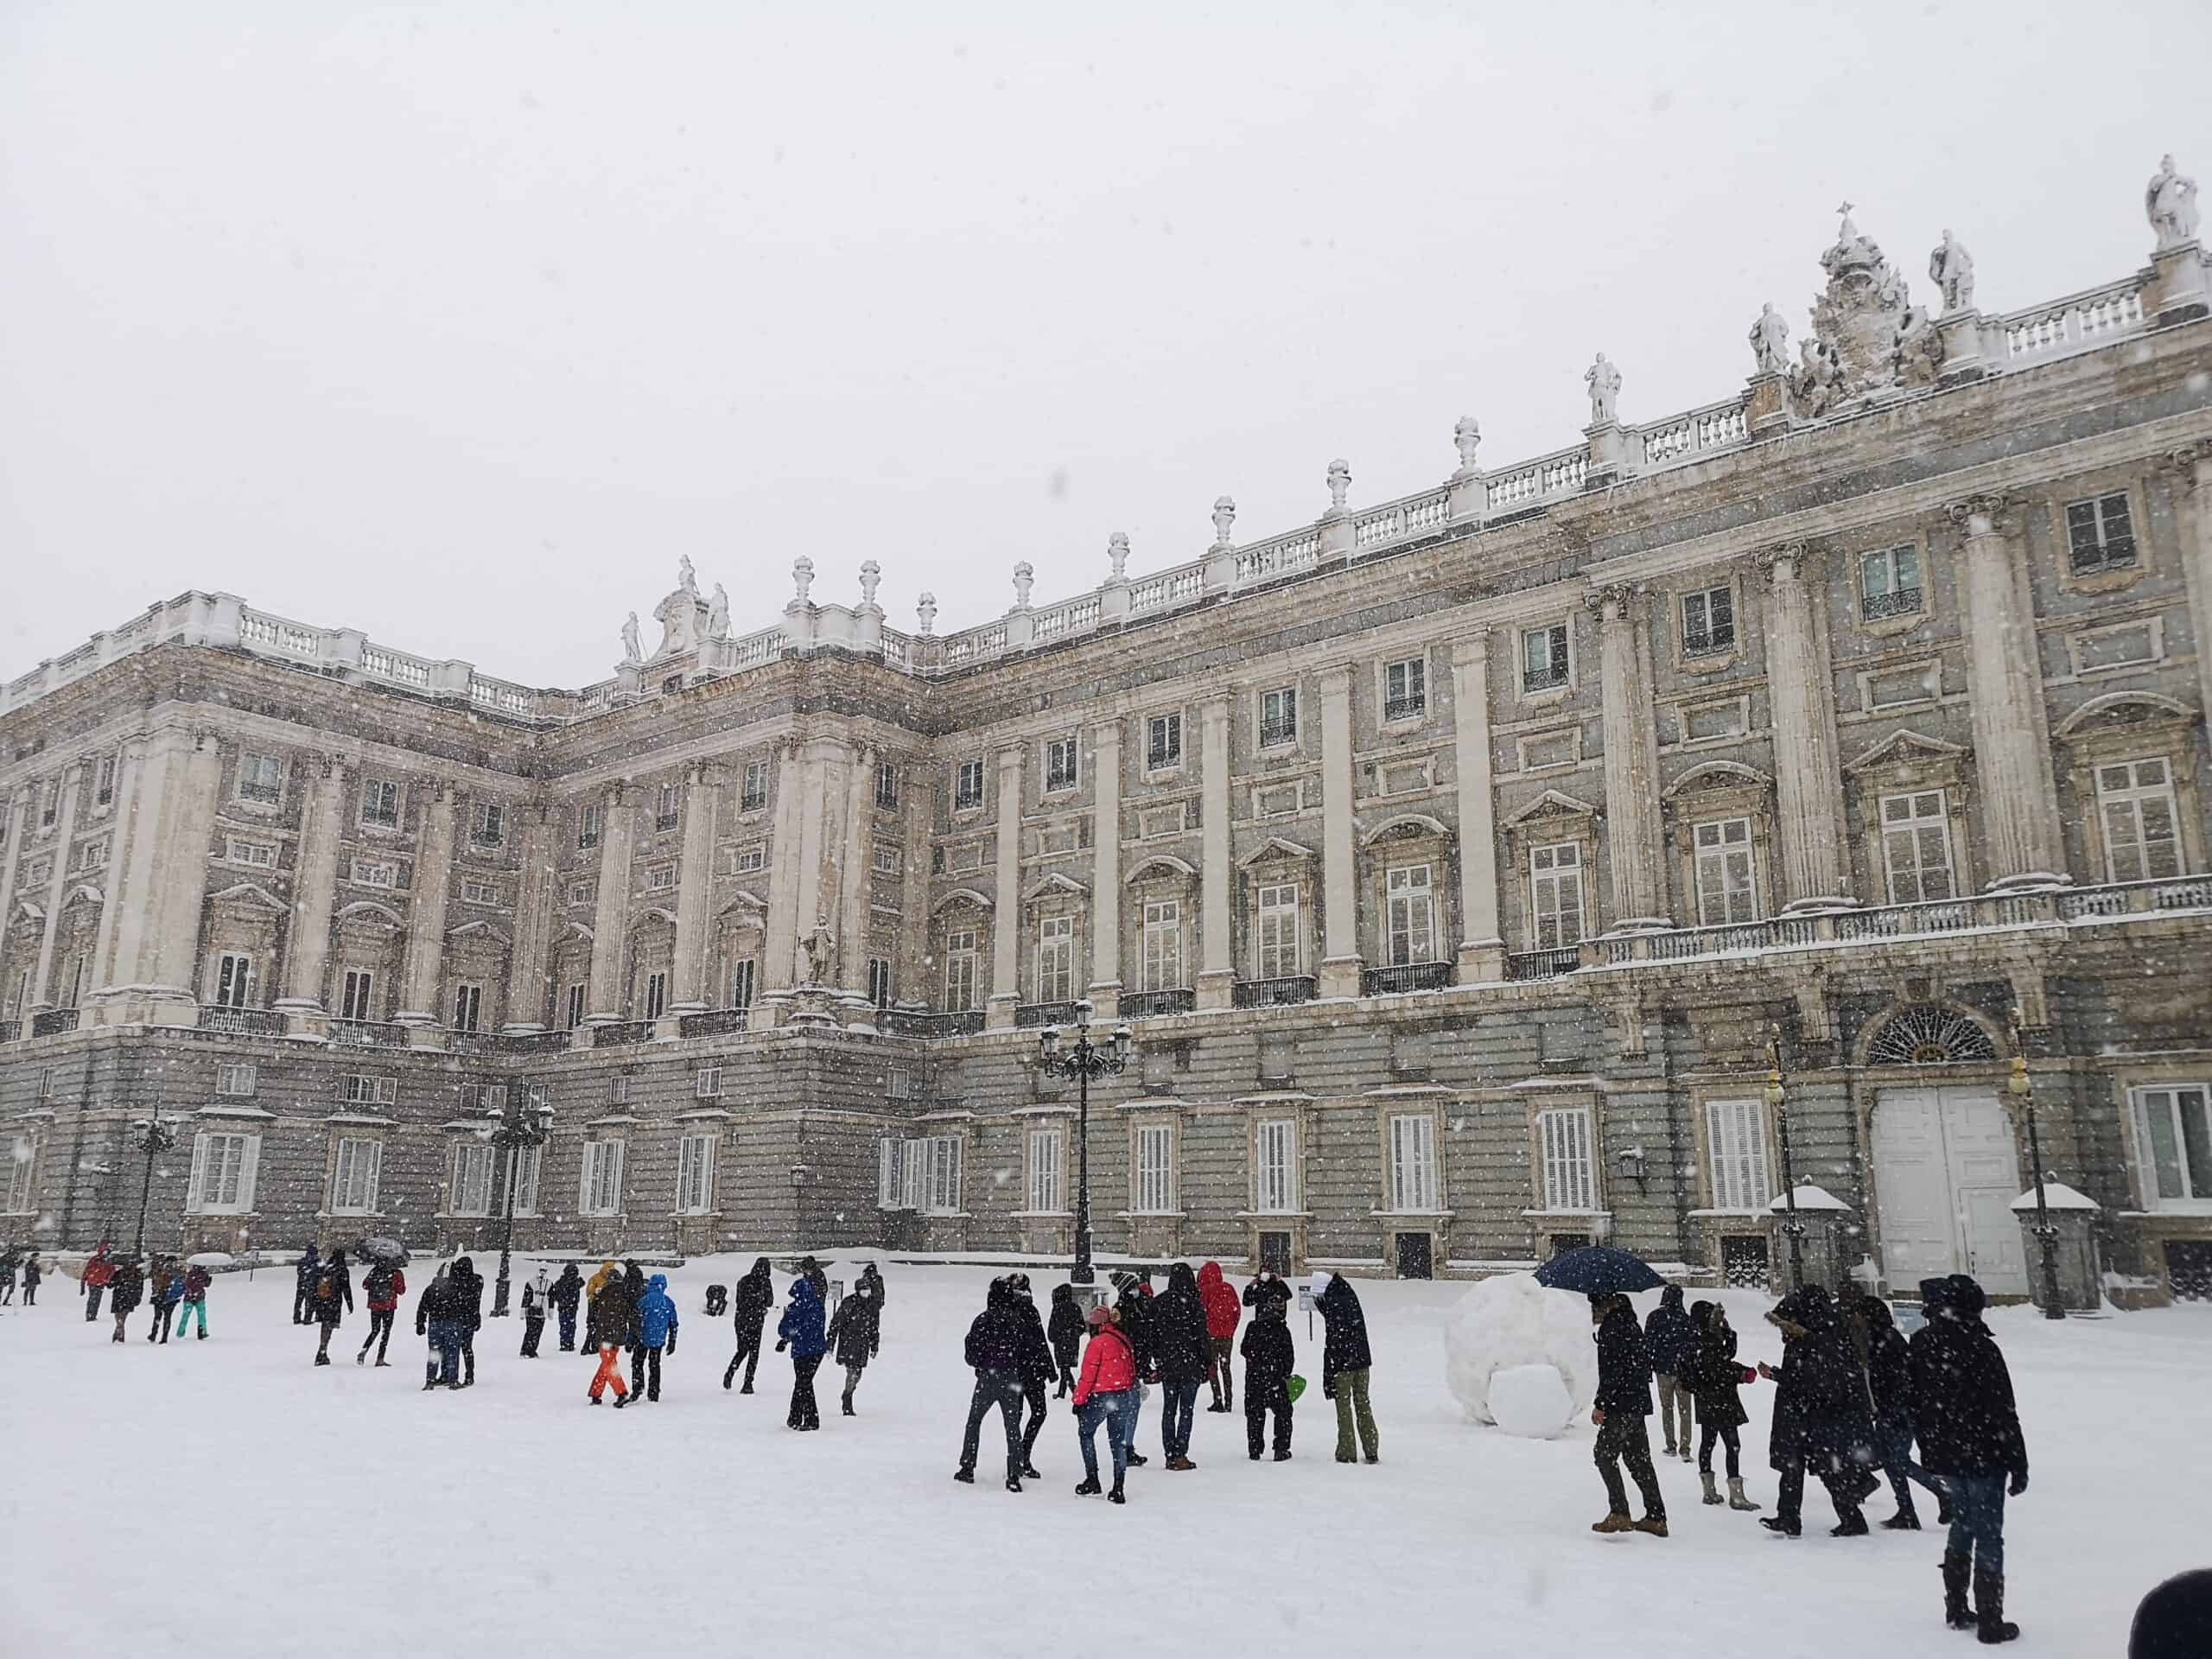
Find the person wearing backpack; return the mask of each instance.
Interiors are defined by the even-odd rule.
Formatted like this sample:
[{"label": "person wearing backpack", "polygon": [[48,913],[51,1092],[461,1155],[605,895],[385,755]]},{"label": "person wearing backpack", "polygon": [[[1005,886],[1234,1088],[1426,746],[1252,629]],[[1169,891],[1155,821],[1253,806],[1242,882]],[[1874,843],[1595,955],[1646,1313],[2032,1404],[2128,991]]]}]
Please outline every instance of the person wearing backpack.
[{"label": "person wearing backpack", "polygon": [[321,1264],[316,1246],[309,1245],[305,1249],[296,1268],[296,1294],[292,1317],[294,1325],[305,1325],[314,1322],[311,1308],[320,1274]]},{"label": "person wearing backpack", "polygon": [[1294,1344],[1285,1316],[1286,1302],[1271,1297],[1259,1303],[1257,1314],[1244,1333],[1240,1351],[1246,1363],[1245,1400],[1249,1459],[1256,1461],[1262,1459],[1268,1413],[1274,1412],[1273,1457],[1275,1461],[1290,1460],[1294,1409],[1288,1385],[1294,1366]]},{"label": "person wearing backpack", "polygon": [[635,1344],[632,1350],[632,1395],[641,1393],[649,1403],[659,1400],[664,1352],[672,1357],[677,1344],[679,1321],[676,1304],[667,1293],[667,1279],[663,1274],[652,1274],[637,1302]]},{"label": "person wearing backpack", "polygon": [[1047,1331],[1059,1381],[1054,1397],[1066,1397],[1073,1389],[1086,1325],[1084,1310],[1077,1302],[1074,1285],[1066,1282],[1055,1287]]},{"label": "person wearing backpack", "polygon": [[212,1281],[212,1274],[205,1266],[188,1264],[182,1284],[175,1333],[180,1339],[183,1337],[187,1324],[196,1315],[198,1322],[197,1339],[207,1340],[206,1298]]},{"label": "person wearing backpack", "polygon": [[142,1298],[143,1281],[142,1271],[136,1257],[125,1257],[117,1262],[109,1282],[110,1305],[114,1319],[113,1343],[120,1344],[125,1341],[125,1326],[128,1316],[136,1308]]},{"label": "person wearing backpack", "polygon": [[368,1334],[357,1357],[357,1365],[364,1363],[372,1345],[377,1348],[377,1367],[388,1366],[386,1354],[398,1302],[406,1289],[404,1278],[397,1265],[388,1261],[377,1261],[365,1278],[363,1287],[372,1321]]},{"label": "person wearing backpack", "polygon": [[331,1363],[327,1351],[333,1332],[339,1327],[343,1313],[353,1307],[353,1292],[342,1249],[335,1248],[317,1265],[307,1306],[312,1321],[321,1325],[321,1333],[315,1365],[326,1366]]},{"label": "person wearing backpack", "polygon": [[150,1301],[152,1315],[146,1340],[166,1344],[169,1338],[169,1315],[181,1295],[183,1274],[181,1268],[172,1257],[157,1255],[154,1258],[150,1275]]}]

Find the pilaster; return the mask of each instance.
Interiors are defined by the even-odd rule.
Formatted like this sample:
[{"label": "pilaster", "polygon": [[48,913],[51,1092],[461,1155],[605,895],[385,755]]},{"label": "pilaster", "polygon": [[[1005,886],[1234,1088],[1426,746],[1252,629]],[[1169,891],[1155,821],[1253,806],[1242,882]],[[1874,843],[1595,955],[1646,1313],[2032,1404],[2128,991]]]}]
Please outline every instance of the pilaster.
[{"label": "pilaster", "polygon": [[329,954],[338,861],[347,782],[347,763],[330,756],[311,782],[304,802],[292,908],[287,933],[285,995],[272,1007],[285,1016],[285,1035],[304,1040],[319,1040],[327,1034],[327,1020],[323,989]]},{"label": "pilaster", "polygon": [[801,746],[794,740],[782,744],[776,760],[769,886],[761,965],[762,992],[783,993],[796,984],[799,906],[800,822],[804,810],[805,778]]},{"label": "pilaster", "polygon": [[587,1000],[586,1024],[619,1022],[624,1012],[623,974],[639,801],[635,785],[618,781],[604,791],[600,863],[594,922],[594,941]]},{"label": "pilaster", "polygon": [[1320,753],[1323,783],[1323,953],[1317,989],[1321,996],[1357,996],[1360,993],[1362,962],[1357,943],[1356,858],[1353,810],[1353,752],[1351,717],[1351,668],[1340,664],[1324,671],[1320,677],[1321,712]]},{"label": "pilaster", "polygon": [[706,1011],[706,957],[712,886],[712,857],[715,839],[715,809],[719,796],[718,778],[705,763],[688,766],[683,781],[683,821],[678,867],[678,888],[674,938],[670,1014],[677,1016]]},{"label": "pilaster", "polygon": [[1600,618],[1604,762],[1613,930],[1646,931],[1669,926],[1658,810],[1656,731],[1652,723],[1646,645],[1642,635],[1643,596],[1623,584],[1597,589],[1587,601]]},{"label": "pilaster", "polygon": [[1215,696],[1198,705],[1201,776],[1201,898],[1200,918],[1201,969],[1196,982],[1196,1006],[1200,1008],[1226,1008],[1233,1002],[1235,976],[1232,956],[1231,882],[1230,821],[1230,709],[1226,698]]},{"label": "pilaster", "polygon": [[1122,722],[1114,718],[1094,727],[1090,774],[1093,802],[1093,912],[1091,926],[1091,981],[1088,994],[1094,1005],[1094,1018],[1104,1023],[1119,1020],[1119,998],[1122,987],[1120,927],[1122,901],[1120,865]]},{"label": "pilaster", "polygon": [[1486,632],[1478,632],[1454,643],[1452,657],[1455,761],[1461,891],[1462,938],[1459,947],[1455,979],[1460,984],[1491,982],[1504,979],[1504,947],[1500,927]]},{"label": "pilaster", "polygon": [[2176,450],[2165,458],[2167,474],[2171,482],[2179,551],[2193,638],[2200,643],[2195,655],[2201,712],[2212,720],[2212,442],[2201,442]]},{"label": "pilaster", "polygon": [[85,769],[81,762],[67,766],[62,775],[56,828],[51,843],[51,867],[42,901],[45,910],[40,946],[32,982],[31,1008],[41,1012],[54,1007],[54,969],[60,911],[67,895],[72,859],[71,848]]},{"label": "pilaster", "polygon": [[407,931],[406,978],[401,1008],[392,1015],[395,1024],[429,1027],[441,1024],[439,1003],[446,924],[455,835],[457,801],[443,783],[429,784],[417,837]]},{"label": "pilaster", "polygon": [[1762,553],[1757,562],[1768,575],[1765,654],[1773,730],[1781,881],[1787,909],[1832,909],[1847,902],[1842,852],[1844,827],[1838,741],[1826,644],[1815,617],[1807,548],[1792,543]]},{"label": "pilaster", "polygon": [[221,767],[217,738],[212,731],[178,732],[178,750],[159,802],[159,816],[151,833],[156,843],[156,865],[149,897],[151,921],[133,995],[145,1000],[136,1017],[146,1023],[190,1025],[197,1020],[196,977],[201,920],[207,890],[211,836]]},{"label": "pilaster", "polygon": [[550,995],[549,970],[555,891],[558,879],[555,841],[560,829],[550,807],[540,802],[526,808],[523,815],[521,859],[506,1011],[509,1017],[501,1030],[512,1035],[542,1032]]},{"label": "pilaster", "polygon": [[[137,804],[148,740],[142,734],[125,740],[118,753],[111,837],[99,932],[88,980],[94,1020],[103,1022],[115,1011],[113,988],[121,983],[116,960],[128,896],[126,884],[131,844],[140,823]],[[0,910],[4,908],[5,896],[0,893]]]},{"label": "pilaster", "polygon": [[[838,855],[837,935],[840,946],[837,955],[839,988],[850,999],[864,999],[868,957],[867,895],[873,813],[874,750],[863,747],[845,752],[845,810]],[[872,1009],[861,1023],[873,1025]]]},{"label": "pilaster", "polygon": [[[20,787],[6,803],[7,820],[0,833],[4,833],[4,858],[0,858],[0,953],[3,953],[17,910],[16,898],[31,803],[30,790]],[[0,1013],[10,1012],[0,1003]],[[120,858],[119,847],[114,855]]]},{"label": "pilaster", "polygon": [[996,832],[996,881],[993,923],[992,989],[987,1011],[988,1028],[1012,1028],[1019,1000],[1017,978],[1020,912],[1020,822],[1024,747],[1017,744],[1001,748],[997,757]]}]

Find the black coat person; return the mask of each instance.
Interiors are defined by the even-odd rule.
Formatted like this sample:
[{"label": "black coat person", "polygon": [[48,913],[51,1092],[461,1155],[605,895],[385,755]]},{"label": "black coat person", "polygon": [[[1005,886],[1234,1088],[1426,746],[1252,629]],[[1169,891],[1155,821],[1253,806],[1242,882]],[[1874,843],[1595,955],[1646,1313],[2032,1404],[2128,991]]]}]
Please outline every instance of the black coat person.
[{"label": "black coat person", "polygon": [[327,1353],[331,1335],[340,1323],[344,1313],[353,1308],[353,1291],[343,1250],[334,1249],[315,1267],[308,1287],[307,1309],[309,1321],[322,1327],[315,1364],[327,1365],[330,1363]]},{"label": "black coat person", "polygon": [[1122,1274],[1112,1280],[1118,1291],[1116,1311],[1117,1326],[1129,1343],[1135,1363],[1135,1374],[1139,1386],[1135,1392],[1135,1406],[1127,1427],[1128,1450],[1125,1460],[1128,1466],[1145,1466],[1150,1460],[1135,1450],[1147,1385],[1159,1381],[1152,1347],[1152,1322],[1153,1298],[1146,1293],[1141,1281],[1135,1274]]},{"label": "black coat person", "polygon": [[729,1389],[741,1363],[747,1371],[741,1393],[752,1394],[762,1344],[764,1321],[775,1305],[776,1298],[770,1262],[762,1256],[731,1289],[731,1313],[736,1338],[736,1350],[724,1374],[723,1387]]},{"label": "black coat person", "polygon": [[1285,1300],[1264,1298],[1255,1318],[1248,1323],[1239,1349],[1245,1362],[1244,1401],[1249,1459],[1258,1461],[1262,1458],[1268,1412],[1274,1413],[1273,1450],[1274,1461],[1287,1460],[1292,1456],[1293,1405],[1287,1386],[1295,1365],[1294,1344],[1284,1314]]},{"label": "black coat person", "polygon": [[880,1344],[880,1312],[873,1288],[863,1280],[839,1302],[824,1335],[837,1363],[845,1370],[846,1381],[842,1397],[842,1415],[855,1415],[855,1394],[865,1368],[876,1353]]},{"label": "black coat person", "polygon": [[1952,1274],[1931,1303],[1929,1321],[1910,1339],[1908,1367],[1922,1455],[1928,1469],[1948,1488],[1952,1516],[1943,1562],[1947,1621],[1961,1627],[1966,1613],[1965,1590],[1970,1575],[1974,1596],[1974,1612],[1983,1642],[2009,1640],[2018,1630],[2005,1620],[2004,1516],[2005,1497],[2024,1493],[2029,1478],[2024,1436],[2005,1361],[1980,1318],[1986,1300],[1979,1284],[1967,1274]]},{"label": "black coat person", "polygon": [[1033,1449],[1046,1417],[1048,1392],[1058,1370],[1042,1318],[1036,1306],[1027,1274],[1017,1272],[1007,1276],[1007,1306],[1021,1329],[1020,1345],[1017,1365],[1027,1414],[1022,1437],[1022,1472],[1026,1478],[1041,1478],[1033,1465]]},{"label": "black coat person", "polygon": [[1076,1299],[1073,1284],[1062,1284],[1054,1288],[1047,1333],[1059,1381],[1055,1397],[1066,1396],[1073,1387],[1086,1326],[1084,1313]]},{"label": "black coat person", "polygon": [[465,1370],[461,1387],[473,1386],[474,1376],[474,1336],[482,1325],[481,1306],[486,1283],[474,1268],[472,1258],[464,1255],[456,1259],[448,1275],[448,1316],[461,1327],[461,1355]]},{"label": "black coat person", "polygon": [[575,1345],[577,1313],[583,1290],[583,1281],[575,1264],[572,1262],[566,1264],[548,1289],[547,1300],[557,1316],[560,1329],[559,1345],[563,1351],[574,1351]]},{"label": "black coat person", "polygon": [[1826,1292],[1815,1285],[1789,1294],[1768,1317],[1783,1329],[1786,1345],[1781,1369],[1761,1368],[1777,1384],[1770,1437],[1770,1465],[1782,1475],[1777,1515],[1761,1524],[1793,1536],[1799,1533],[1804,1477],[1809,1471],[1826,1486],[1838,1516],[1835,1536],[1859,1535],[1868,1529],[1859,1503],[1878,1483],[1866,1471],[1872,1459],[1871,1397],[1851,1339]]},{"label": "black coat person", "polygon": [[1007,1447],[1007,1490],[1020,1493],[1023,1461],[1020,1429],[1022,1397],[1020,1367],[1026,1344],[1026,1326],[1011,1305],[1011,1296],[1002,1279],[990,1283],[986,1308],[972,1323],[964,1344],[963,1356],[976,1377],[956,1480],[973,1484],[982,1420],[995,1408],[1002,1415]]},{"label": "black coat person", "polygon": [[1164,1399],[1161,1422],[1163,1450],[1168,1469],[1180,1471],[1194,1467],[1188,1456],[1197,1391],[1206,1378],[1211,1362],[1211,1339],[1203,1303],[1192,1268],[1179,1262],[1170,1268],[1166,1288],[1153,1302],[1149,1318],[1152,1356],[1160,1377]]},{"label": "black coat person", "polygon": [[[1644,1332],[1626,1295],[1618,1294],[1593,1299],[1593,1313],[1600,1317],[1595,1335],[1599,1373],[1592,1415],[1599,1430],[1593,1455],[1607,1492],[1610,1510],[1592,1529],[1605,1534],[1633,1529],[1663,1537],[1669,1535],[1666,1515],[1652,1460],[1645,1421],[1652,1412],[1651,1368]],[[1643,1498],[1645,1513],[1641,1520],[1632,1520],[1619,1465],[1624,1463]]]},{"label": "black coat person", "polygon": [[1291,1287],[1271,1270],[1263,1268],[1246,1287],[1242,1295],[1243,1306],[1257,1313],[1272,1302],[1283,1307],[1287,1316],[1288,1306],[1294,1299]]},{"label": "black coat person", "polygon": [[137,1257],[124,1257],[117,1262],[109,1284],[110,1310],[114,1317],[113,1342],[119,1344],[125,1340],[125,1325],[128,1316],[141,1303],[143,1289],[143,1275]]},{"label": "black coat person", "polygon": [[1323,1395],[1336,1403],[1338,1433],[1335,1457],[1338,1463],[1354,1463],[1363,1451],[1368,1465],[1379,1460],[1379,1434],[1371,1408],[1369,1389],[1372,1355],[1363,1308],[1356,1293],[1341,1274],[1329,1274],[1319,1287],[1314,1303],[1325,1322],[1323,1368]]}]

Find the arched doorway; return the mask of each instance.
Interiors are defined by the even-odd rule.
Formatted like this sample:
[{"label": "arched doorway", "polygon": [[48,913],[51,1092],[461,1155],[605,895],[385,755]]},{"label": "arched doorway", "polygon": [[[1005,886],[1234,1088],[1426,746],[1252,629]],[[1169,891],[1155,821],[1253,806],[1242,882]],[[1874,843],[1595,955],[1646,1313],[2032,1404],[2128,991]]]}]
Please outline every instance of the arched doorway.
[{"label": "arched doorway", "polygon": [[1910,1287],[1923,1278],[1970,1272],[1992,1294],[2025,1294],[2028,1287],[2021,1233],[2010,1206],[2019,1187],[2018,1160],[2009,1116],[1994,1085],[1943,1084],[1944,1069],[1957,1064],[1993,1061],[1995,1049],[1983,1027],[1955,1010],[1934,1005],[1908,1007],[1883,1023],[1869,1042],[1865,1058],[1870,1065],[1922,1069],[1926,1083],[1878,1089],[1871,1127],[1875,1192],[1880,1223],[1885,1277],[1892,1287]]}]

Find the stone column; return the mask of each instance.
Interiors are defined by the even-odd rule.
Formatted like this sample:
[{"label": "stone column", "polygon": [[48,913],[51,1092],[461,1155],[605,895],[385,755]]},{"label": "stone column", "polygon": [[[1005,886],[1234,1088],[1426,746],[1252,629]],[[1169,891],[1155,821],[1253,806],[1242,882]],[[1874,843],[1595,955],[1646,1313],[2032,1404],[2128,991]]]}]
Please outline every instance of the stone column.
[{"label": "stone column", "polygon": [[1669,926],[1658,807],[1656,733],[1652,719],[1645,644],[1641,635],[1642,597],[1625,586],[1616,585],[1595,591],[1588,601],[1600,617],[1604,760],[1614,931]]},{"label": "stone column", "polygon": [[272,1007],[285,1015],[285,1035],[304,1040],[319,1040],[327,1034],[327,1012],[323,999],[350,762],[327,759],[319,775],[312,779],[305,799],[294,878],[294,899],[287,932],[285,994]]},{"label": "stone column", "polygon": [[[117,956],[123,920],[129,900],[126,884],[131,846],[138,827],[137,795],[147,743],[143,734],[126,739],[119,752],[111,842],[100,924],[90,977],[92,1003],[105,1008],[114,1001],[114,988],[123,982],[117,972]],[[0,906],[4,906],[5,895],[0,893]]]},{"label": "stone column", "polygon": [[[898,966],[897,1000],[904,1004],[925,1001],[933,976],[930,945],[931,856],[934,838],[933,805],[928,793],[917,791],[902,797],[902,846],[900,893],[900,957]],[[933,774],[942,772],[933,753],[925,761],[917,759],[916,770],[926,763]]]},{"label": "stone column", "polygon": [[[845,798],[836,787],[842,772],[836,763],[841,758],[833,742],[818,737],[807,742],[803,752],[803,768],[798,776],[804,793],[794,809],[797,818],[796,925],[795,948],[810,938],[819,923],[834,923],[824,898],[823,880],[826,846],[833,834],[842,834]],[[805,969],[803,950],[797,952],[793,972],[802,982],[812,976]]]},{"label": "stone column", "polygon": [[1091,765],[1094,851],[1090,998],[1094,1005],[1094,1020],[1109,1024],[1120,1019],[1119,999],[1122,987],[1120,927],[1122,901],[1119,850],[1122,825],[1122,721],[1109,719],[1094,728]]},{"label": "stone column", "polygon": [[510,961],[510,980],[503,1031],[511,1034],[529,1034],[544,1030],[549,998],[550,951],[557,883],[557,839],[561,828],[550,807],[541,802],[524,809],[513,942]]},{"label": "stone column", "polygon": [[[769,890],[764,930],[761,993],[777,992],[779,999],[796,983],[798,923],[800,821],[804,809],[804,766],[799,742],[789,739],[779,747],[774,779],[775,801],[771,835]],[[763,1019],[772,1023],[778,1002],[762,1002]]]},{"label": "stone column", "polygon": [[1961,609],[1973,625],[1966,630],[1970,713],[1991,890],[2048,887],[2066,880],[2043,691],[2038,644],[2023,570],[2007,531],[2013,528],[2012,504],[1981,495],[1950,505],[1948,514],[1963,532]]},{"label": "stone column", "polygon": [[2193,638],[2199,642],[2196,653],[2201,709],[2212,717],[2212,442],[2200,442],[2176,450],[2166,458],[2175,512],[2179,550]]},{"label": "stone column", "polygon": [[717,778],[708,766],[696,763],[686,769],[683,789],[683,815],[670,1007],[671,1018],[702,1012],[708,1008],[706,961],[713,884],[713,853],[715,842],[715,809],[719,791]]},{"label": "stone column", "polygon": [[1758,560],[1769,578],[1765,618],[1765,653],[1773,734],[1781,886],[1786,910],[1822,910],[1847,903],[1840,758],[1828,658],[1813,605],[1817,583],[1807,580],[1807,550],[1802,543],[1766,550]]},{"label": "stone column", "polygon": [[67,766],[62,775],[56,831],[51,842],[51,868],[41,902],[45,910],[39,951],[32,980],[31,1007],[41,1012],[54,1007],[54,972],[60,911],[67,894],[70,877],[71,848],[85,769],[82,762]]},{"label": "stone column", "polygon": [[1319,964],[1318,994],[1323,996],[1356,996],[1360,994],[1362,962],[1358,948],[1351,709],[1351,668],[1341,665],[1324,670],[1320,677],[1320,753],[1323,788],[1323,957]]},{"label": "stone column", "polygon": [[196,1024],[199,944],[221,765],[217,739],[212,732],[181,734],[176,762],[168,770],[168,785],[160,801],[156,832],[160,850],[149,897],[153,901],[138,993],[149,1002],[142,1018],[149,1024]]},{"label": "stone column", "polygon": [[1235,872],[1231,863],[1230,809],[1230,706],[1226,697],[1215,696],[1198,705],[1201,769],[1201,969],[1196,982],[1196,1006],[1201,1008],[1226,1008],[1232,1005],[1235,979],[1231,892]]},{"label": "stone column", "polygon": [[1458,983],[1494,982],[1504,979],[1504,947],[1500,926],[1486,632],[1478,632],[1454,643],[1452,660],[1458,819],[1460,867],[1462,934],[1455,976]]},{"label": "stone column", "polygon": [[987,1025],[993,1029],[1012,1027],[1019,1000],[1018,980],[1020,922],[1020,823],[1024,747],[1017,743],[1002,748],[997,756],[996,868],[991,995],[987,1013]]},{"label": "stone column", "polygon": [[442,1023],[440,1000],[445,932],[455,836],[457,802],[443,784],[432,784],[423,807],[416,842],[407,927],[406,969],[400,1010],[393,1014],[394,1023],[416,1027],[438,1027]]},{"label": "stone column", "polygon": [[[7,819],[0,832],[4,834],[5,859],[0,862],[0,960],[4,960],[4,948],[13,929],[14,916],[17,908],[16,897],[31,803],[29,790],[19,788],[6,805]],[[0,1013],[13,1018],[13,1012],[4,999],[14,987],[0,985]],[[120,860],[120,848],[111,856]]]},{"label": "stone column", "polygon": [[840,845],[837,910],[834,924],[838,944],[839,986],[847,1006],[847,1023],[864,1028],[873,1027],[873,1012],[865,997],[869,943],[868,900],[874,806],[875,751],[863,747],[848,752],[844,819]]},{"label": "stone column", "polygon": [[586,1025],[613,1024],[624,1019],[623,970],[639,804],[637,787],[624,781],[607,785],[602,795],[603,819],[594,924],[594,944],[587,997]]}]

